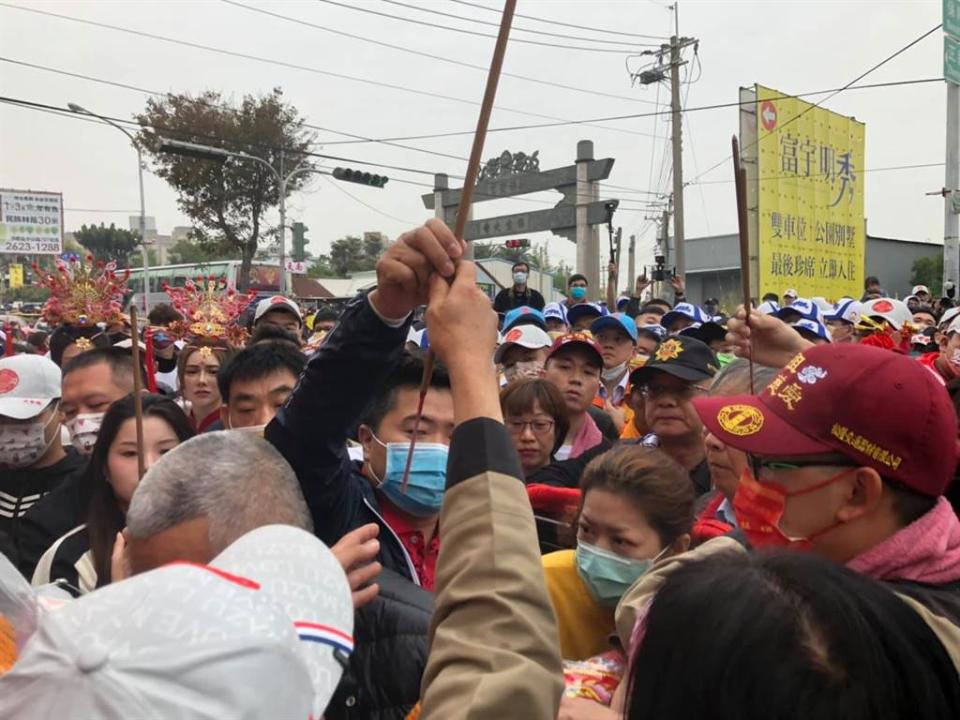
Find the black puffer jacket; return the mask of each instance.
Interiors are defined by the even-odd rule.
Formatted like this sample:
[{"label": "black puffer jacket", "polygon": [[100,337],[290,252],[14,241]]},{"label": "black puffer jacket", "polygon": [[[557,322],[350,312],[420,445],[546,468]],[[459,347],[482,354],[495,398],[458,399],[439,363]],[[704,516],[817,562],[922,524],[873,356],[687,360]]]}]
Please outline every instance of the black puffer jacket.
[{"label": "black puffer jacket", "polygon": [[355,613],[354,641],[356,646],[350,658],[349,666],[324,714],[325,720],[403,720],[419,699],[421,681],[429,649],[429,629],[433,608],[433,595],[388,569],[384,569],[378,579],[380,590],[378,598]]}]

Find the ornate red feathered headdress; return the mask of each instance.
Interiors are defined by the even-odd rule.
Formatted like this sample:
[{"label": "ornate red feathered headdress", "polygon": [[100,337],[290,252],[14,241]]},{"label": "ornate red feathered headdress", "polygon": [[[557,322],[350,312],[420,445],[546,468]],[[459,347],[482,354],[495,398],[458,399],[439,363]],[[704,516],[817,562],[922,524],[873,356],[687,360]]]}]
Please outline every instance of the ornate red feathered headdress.
[{"label": "ornate red feathered headdress", "polygon": [[94,259],[90,253],[84,259],[74,258],[67,262],[58,260],[56,272],[46,272],[34,263],[33,268],[38,278],[35,284],[48,289],[51,295],[44,305],[43,318],[51,324],[62,324],[77,327],[93,327],[100,323],[111,324],[121,322],[124,295],[129,277],[129,269],[117,274],[115,262],[105,263]]},{"label": "ornate red feathered headdress", "polygon": [[227,343],[236,346],[243,346],[248,336],[247,330],[236,323],[238,316],[256,297],[256,291],[250,291],[246,294],[239,294],[234,287],[228,287],[225,279],[212,277],[205,279],[201,277],[194,281],[188,280],[182,289],[165,285],[164,289],[170,297],[173,305],[185,319],[169,325],[171,335],[197,345],[213,345]]}]

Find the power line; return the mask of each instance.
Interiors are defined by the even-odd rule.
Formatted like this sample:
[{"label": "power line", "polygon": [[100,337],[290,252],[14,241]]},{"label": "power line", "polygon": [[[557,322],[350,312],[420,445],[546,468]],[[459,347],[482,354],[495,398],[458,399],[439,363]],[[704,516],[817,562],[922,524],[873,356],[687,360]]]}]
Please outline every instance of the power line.
[{"label": "power line", "polygon": [[[0,56],[0,62],[6,62],[20,66],[116,87],[158,97],[171,97],[172,94],[149,89],[51,67]],[[365,142],[374,142],[390,146],[422,153],[466,162],[467,158],[432,150],[386,141],[380,141],[363,136],[305,122],[303,126],[309,128],[337,134],[343,136],[361,139]],[[192,100],[208,107],[221,109],[236,113],[235,108],[225,104],[208,102],[199,97]]]},{"label": "power line", "polygon": [[[417,25],[456,32],[475,36],[495,39],[497,35],[485,33],[399,16],[363,7],[341,3],[334,0],[317,0],[317,1],[342,8]],[[513,42],[560,49],[601,53],[623,54],[625,52],[632,52],[633,48],[608,49],[551,43],[521,38],[511,37],[510,41]]]},{"label": "power line", "polygon": [[[234,0],[220,0],[226,4],[286,21],[341,36],[402,52],[430,59],[476,70],[487,73],[488,67],[446,57],[432,54],[354,34],[297,18],[241,3]],[[647,104],[652,103],[641,99],[593,90],[586,88],[569,85],[504,71],[500,75],[524,81],[571,91],[636,103]]]},{"label": "power line", "polygon": [[[863,173],[894,171],[940,167],[944,166],[946,162],[936,162],[932,163],[910,164],[869,168],[858,170],[858,172]],[[814,180],[818,178],[815,176],[781,175],[777,176],[764,176],[757,179],[765,181],[778,180],[795,180],[799,181]],[[729,184],[736,181],[732,179],[727,180],[700,181],[694,184],[701,185]]]},{"label": "power line", "polygon": [[[488,129],[488,133],[540,129],[572,125],[590,126],[590,123],[619,121],[671,114],[670,110],[657,111],[558,122],[508,126]],[[867,84],[840,88],[846,90],[856,90],[935,83],[942,83],[944,77],[940,77]],[[436,139],[473,134],[474,130],[459,131],[381,138],[381,140],[398,141],[428,139]],[[684,108],[684,112],[695,112],[753,105],[757,101],[732,101],[688,108]],[[798,98],[835,92],[836,88],[795,94],[788,97]],[[326,145],[353,144],[359,141],[333,141]],[[650,133],[635,133],[650,136]],[[614,128],[602,127],[609,130]]]},{"label": "power line", "polygon": [[[764,139],[775,133],[780,132],[783,128],[802,117],[808,112],[818,107],[841,92],[850,88],[865,77],[908,50],[941,28],[941,23],[934,27],[874,65],[840,88],[833,91],[826,97],[811,105],[795,116],[775,129],[770,131],[765,135],[756,139],[745,148],[741,148],[741,153],[745,150],[756,146]],[[692,178],[690,182],[694,181],[731,161],[731,157],[729,155],[713,165],[705,171]]]},{"label": "power line", "polygon": [[[650,46],[650,43],[634,43],[630,41],[622,41],[604,40],[538,30],[511,26],[511,33],[515,31],[524,32],[551,37],[619,46],[627,44],[635,44],[641,46]],[[418,11],[442,16],[462,21],[475,23],[486,26],[499,27],[499,23],[486,21],[429,8],[422,7],[394,0],[380,0],[385,3]]]},{"label": "power line", "polygon": [[[532,20],[548,24],[601,33],[658,40],[666,40],[667,36],[660,36],[634,33],[598,28],[582,25],[567,23],[559,21],[515,13],[515,17]],[[474,7],[492,12],[501,12],[495,8],[491,8],[478,3],[470,2],[466,0],[450,0],[450,2],[466,6]]]},{"label": "power line", "polygon": [[[475,106],[480,106],[480,102],[476,101],[374,80],[270,58],[239,52],[119,26],[74,17],[57,13],[0,2],[0,7],[22,11],[114,31],[223,55],[312,73],[434,98]],[[501,106],[493,106],[499,110],[529,116],[564,122],[564,118]],[[599,129],[635,135],[644,134],[626,129],[595,126]],[[325,2],[331,0],[319,0]]]},{"label": "power line", "polygon": [[[232,139],[206,134],[197,133],[193,131],[154,125],[153,130],[194,139],[211,140],[243,148],[253,148],[263,150],[292,150],[284,147],[252,143],[243,143]],[[0,103],[41,111],[49,112],[73,119],[102,124],[94,119],[77,114],[67,109],[42,103],[4,96],[0,96]],[[434,175],[434,171],[391,165],[370,161],[331,155],[305,150],[296,150],[296,154],[307,156],[339,161],[354,164],[363,165],[419,174]],[[144,126],[137,122],[123,118],[100,115],[100,117],[141,130]]]},{"label": "power line", "polygon": [[334,182],[327,177],[323,178],[335,188],[346,195],[359,204],[379,214],[398,222],[404,223],[408,226],[418,225],[418,223],[400,218],[385,212],[366,202],[354,195],[338,184]]}]

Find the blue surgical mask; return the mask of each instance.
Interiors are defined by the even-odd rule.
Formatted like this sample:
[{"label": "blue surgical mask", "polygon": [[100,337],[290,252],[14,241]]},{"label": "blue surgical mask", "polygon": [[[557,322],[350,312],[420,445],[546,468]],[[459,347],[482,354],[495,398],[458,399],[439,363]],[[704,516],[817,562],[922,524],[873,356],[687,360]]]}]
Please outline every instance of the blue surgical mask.
[{"label": "blue surgical mask", "polygon": [[523,272],[515,272],[513,275],[514,283],[518,285],[524,285],[527,280],[527,273]]},{"label": "blue surgical mask", "polygon": [[579,540],[576,551],[577,568],[579,575],[596,601],[602,606],[615,606],[626,591],[641,577],[646,573],[655,561],[665,554],[667,547],[652,559],[639,559],[627,558],[591,545]]},{"label": "blue surgical mask", "polygon": [[581,286],[574,286],[570,291],[571,297],[576,300],[583,300],[586,296],[586,288]]},{"label": "blue surgical mask", "polygon": [[409,443],[384,443],[374,436],[374,440],[385,447],[386,453],[385,473],[382,480],[377,478],[372,468],[368,466],[371,476],[380,483],[378,487],[397,508],[416,517],[429,517],[437,514],[441,510],[446,484],[446,474],[448,447],[442,444],[417,442],[414,448],[406,493],[402,491],[403,474],[409,452]]}]

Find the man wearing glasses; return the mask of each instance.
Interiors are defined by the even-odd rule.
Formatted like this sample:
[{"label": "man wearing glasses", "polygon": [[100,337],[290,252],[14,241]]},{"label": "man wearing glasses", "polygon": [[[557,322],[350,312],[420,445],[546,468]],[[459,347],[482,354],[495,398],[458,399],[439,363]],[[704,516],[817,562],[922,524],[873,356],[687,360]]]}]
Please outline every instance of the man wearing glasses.
[{"label": "man wearing glasses", "polygon": [[701,496],[709,492],[711,485],[703,440],[703,426],[692,403],[693,398],[707,393],[719,367],[718,359],[706,344],[687,336],[674,336],[660,343],[646,364],[632,372],[631,379],[634,408],[643,412],[651,432],[640,441],[644,445],[660,447],[688,471],[696,493]]}]

